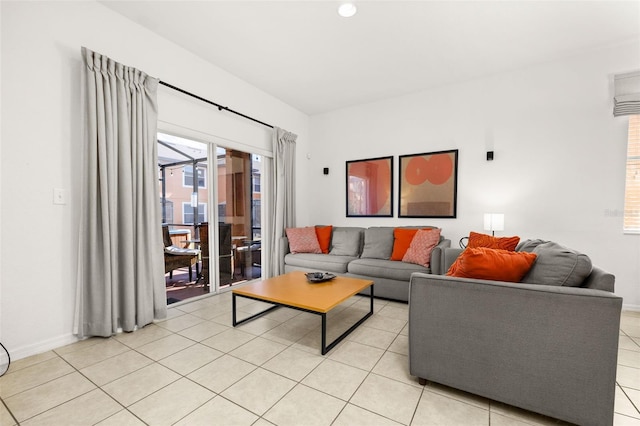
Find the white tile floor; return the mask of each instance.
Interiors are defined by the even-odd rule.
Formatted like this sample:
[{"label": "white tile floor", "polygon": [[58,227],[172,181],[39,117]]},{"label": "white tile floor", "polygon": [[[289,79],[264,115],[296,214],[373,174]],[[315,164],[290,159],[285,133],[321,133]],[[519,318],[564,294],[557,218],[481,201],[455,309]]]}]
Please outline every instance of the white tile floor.
[{"label": "white tile floor", "polygon": [[[408,372],[407,304],[375,300],[375,314],[326,356],[320,356],[320,318],[314,315],[283,308],[234,329],[231,325],[231,294],[226,293],[168,309],[170,318],[133,333],[123,334],[108,339],[94,338],[14,362],[6,375],[0,378],[0,425],[272,425],[518,425],[563,424],[552,419],[432,383],[423,388]],[[640,425],[640,350],[640,313],[624,312],[622,316],[615,414],[615,425]],[[368,299],[357,296],[332,311],[329,317],[329,339],[343,331],[368,309]],[[267,305],[239,298],[239,308],[245,315],[257,312]]]}]

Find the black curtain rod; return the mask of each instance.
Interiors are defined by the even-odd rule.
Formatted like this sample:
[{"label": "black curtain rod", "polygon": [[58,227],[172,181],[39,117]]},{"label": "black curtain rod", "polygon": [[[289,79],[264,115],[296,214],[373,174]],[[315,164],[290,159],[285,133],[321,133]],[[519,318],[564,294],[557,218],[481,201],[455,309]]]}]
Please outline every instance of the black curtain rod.
[{"label": "black curtain rod", "polygon": [[192,97],[209,104],[213,105],[217,107],[219,111],[224,110],[240,116],[244,118],[255,122],[265,126],[273,129],[275,127],[271,125],[241,113],[227,107],[223,106],[194,94],[179,88],[163,81],[158,82],[164,86],[168,87],[184,94]]}]

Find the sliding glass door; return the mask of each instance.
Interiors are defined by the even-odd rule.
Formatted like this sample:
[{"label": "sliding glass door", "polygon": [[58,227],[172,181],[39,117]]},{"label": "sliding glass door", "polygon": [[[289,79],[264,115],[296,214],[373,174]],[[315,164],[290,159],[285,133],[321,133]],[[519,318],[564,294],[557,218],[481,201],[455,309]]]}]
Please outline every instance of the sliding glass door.
[{"label": "sliding glass door", "polygon": [[[261,188],[262,156],[160,133],[158,137],[159,185],[163,225],[168,229],[170,241],[164,242],[182,250],[195,249],[201,250],[196,264],[166,271],[167,298],[169,302],[179,301],[261,276]],[[211,170],[210,164],[216,164]]]}]

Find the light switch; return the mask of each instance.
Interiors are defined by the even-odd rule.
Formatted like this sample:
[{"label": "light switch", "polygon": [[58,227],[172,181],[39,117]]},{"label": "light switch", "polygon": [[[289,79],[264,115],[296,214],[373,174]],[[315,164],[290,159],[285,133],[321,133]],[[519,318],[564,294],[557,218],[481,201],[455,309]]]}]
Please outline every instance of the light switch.
[{"label": "light switch", "polygon": [[65,190],[63,189],[58,188],[54,188],[53,193],[53,204],[60,205],[65,205],[67,202],[67,195]]}]

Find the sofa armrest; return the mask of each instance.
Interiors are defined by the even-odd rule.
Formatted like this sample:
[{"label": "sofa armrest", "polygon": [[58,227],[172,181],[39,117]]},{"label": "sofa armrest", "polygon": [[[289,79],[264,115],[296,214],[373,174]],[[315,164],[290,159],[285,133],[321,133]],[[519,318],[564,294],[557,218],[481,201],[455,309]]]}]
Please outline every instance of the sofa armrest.
[{"label": "sofa armrest", "polygon": [[594,289],[607,291],[613,293],[615,289],[615,276],[610,273],[605,271],[599,267],[593,266],[590,274],[585,280],[582,287]]},{"label": "sofa armrest", "polygon": [[454,248],[448,247],[443,249],[441,255],[441,260],[440,267],[441,273],[438,275],[445,275],[451,266],[464,249],[460,248]]},{"label": "sofa armrest", "polygon": [[411,279],[409,293],[409,368],[412,375],[533,411],[579,424],[612,424],[620,318],[622,298],[605,291],[582,288],[499,282],[414,273]]},{"label": "sofa armrest", "polygon": [[442,271],[443,254],[445,250],[451,246],[451,240],[447,239],[443,239],[436,246],[433,250],[431,254],[430,266],[432,274],[436,274],[440,275],[446,272],[446,270]]},{"label": "sofa armrest", "polygon": [[281,237],[280,241],[281,253],[282,257],[290,252],[290,248],[288,240],[289,239],[285,236],[286,237]]},{"label": "sofa armrest", "polygon": [[281,237],[280,242],[279,248],[280,250],[280,259],[282,268],[284,268],[284,259],[286,255],[290,253],[290,248],[288,240],[289,239],[285,236],[286,237]]}]

